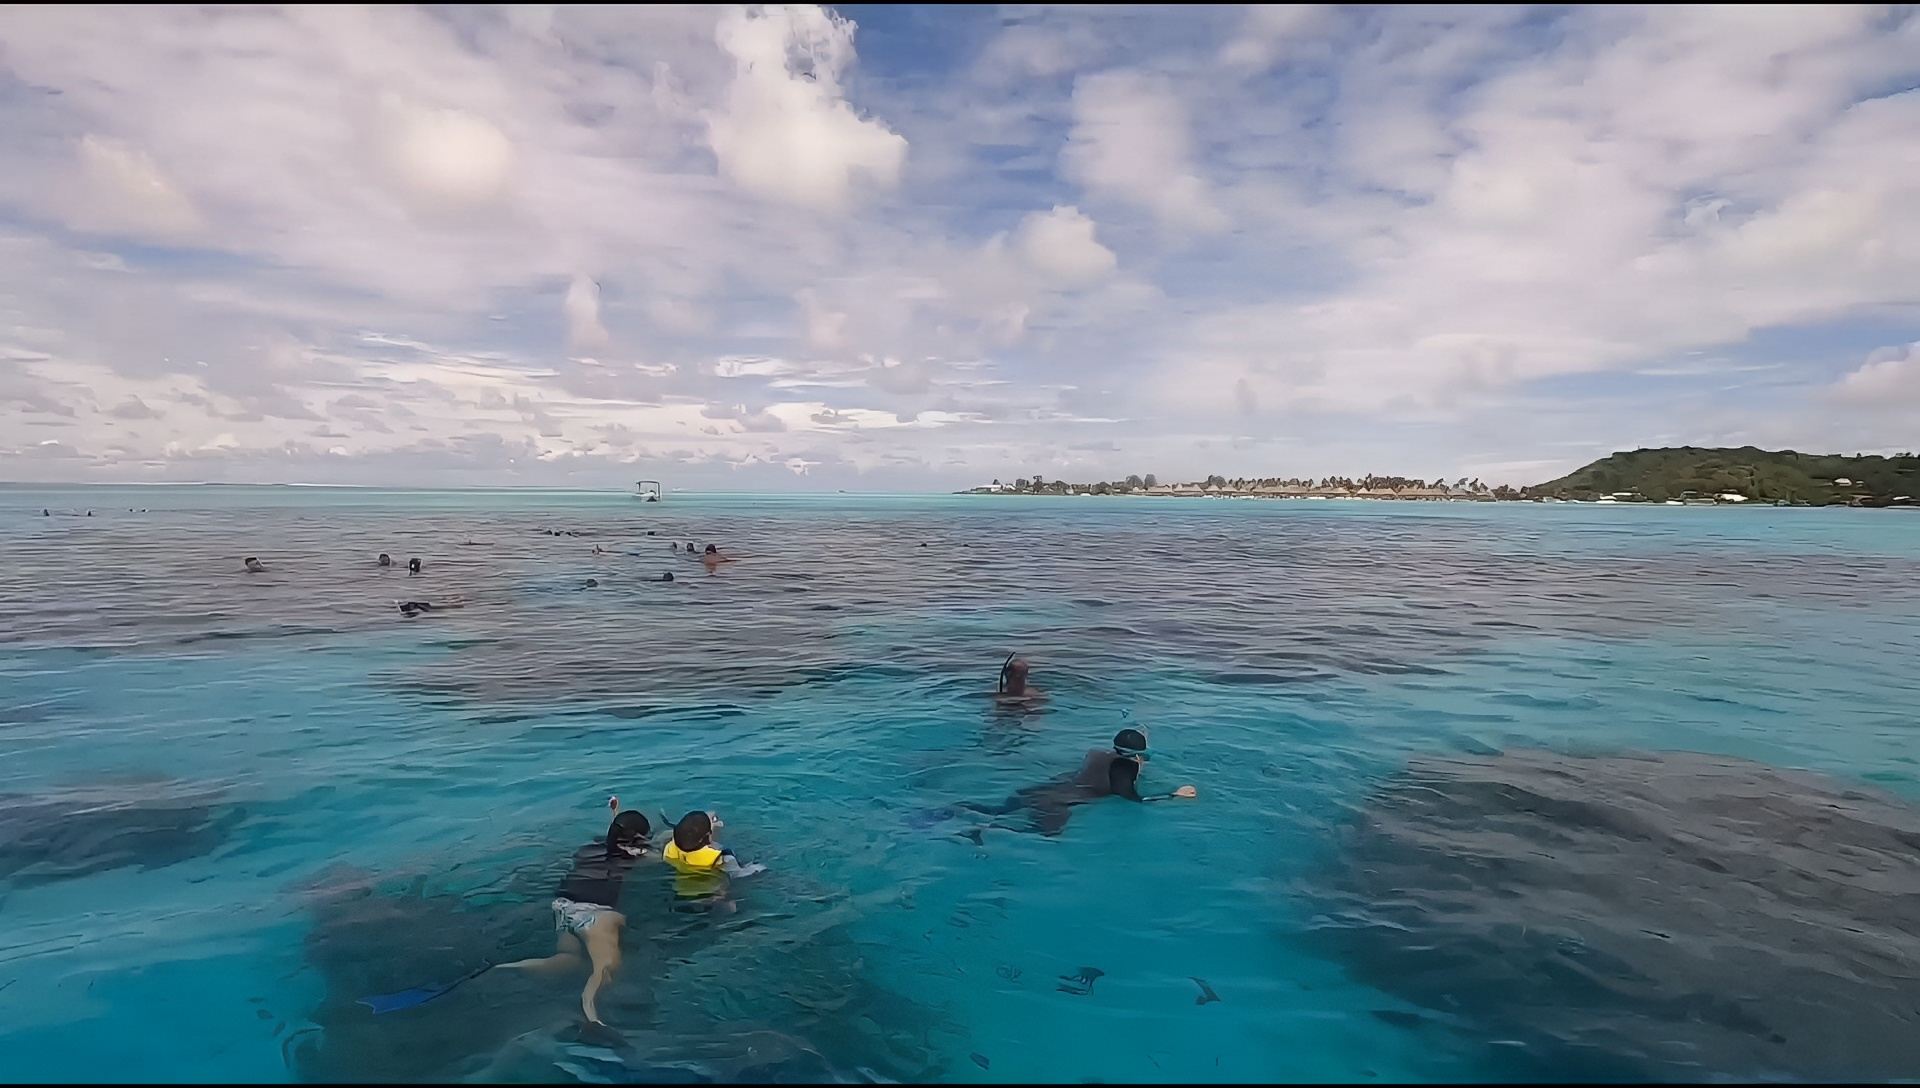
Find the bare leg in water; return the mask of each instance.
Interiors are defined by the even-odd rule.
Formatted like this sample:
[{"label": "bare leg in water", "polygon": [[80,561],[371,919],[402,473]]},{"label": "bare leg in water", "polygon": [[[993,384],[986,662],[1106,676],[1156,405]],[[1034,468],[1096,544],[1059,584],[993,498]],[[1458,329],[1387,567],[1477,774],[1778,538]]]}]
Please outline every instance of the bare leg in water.
[{"label": "bare leg in water", "polygon": [[596,997],[601,988],[613,980],[621,964],[620,936],[626,920],[617,912],[607,911],[603,913],[581,936],[590,958],[592,970],[582,993],[582,1007],[587,1019],[594,1024],[605,1026],[597,1012]]},{"label": "bare leg in water", "polygon": [[552,956],[522,960],[498,965],[498,969],[519,969],[550,977],[578,969],[584,962],[592,968],[582,992],[582,1009],[589,1022],[605,1026],[597,1012],[597,995],[604,986],[612,981],[621,963],[620,937],[625,923],[625,917],[616,911],[603,910],[596,915],[593,923],[580,933],[567,932],[559,935],[556,953]]}]

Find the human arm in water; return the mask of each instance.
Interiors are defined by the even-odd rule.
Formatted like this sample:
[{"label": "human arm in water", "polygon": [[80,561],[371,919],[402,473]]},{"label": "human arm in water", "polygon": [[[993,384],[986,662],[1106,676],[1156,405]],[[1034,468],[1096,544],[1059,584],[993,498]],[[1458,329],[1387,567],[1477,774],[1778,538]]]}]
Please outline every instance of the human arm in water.
[{"label": "human arm in water", "polygon": [[1146,803],[1178,798],[1192,798],[1198,795],[1193,785],[1184,785],[1169,793],[1144,796],[1137,791],[1137,779],[1139,771],[1139,763],[1131,759],[1115,759],[1109,766],[1109,787],[1112,794],[1134,801]]}]

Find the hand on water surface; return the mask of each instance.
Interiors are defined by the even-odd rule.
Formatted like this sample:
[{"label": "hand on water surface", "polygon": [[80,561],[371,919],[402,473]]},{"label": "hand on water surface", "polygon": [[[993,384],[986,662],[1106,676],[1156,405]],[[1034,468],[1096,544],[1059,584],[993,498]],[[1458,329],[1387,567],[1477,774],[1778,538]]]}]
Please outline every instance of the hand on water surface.
[{"label": "hand on water surface", "polygon": [[1181,798],[1193,798],[1197,796],[1197,789],[1192,785],[1183,785],[1174,791],[1173,796]]}]

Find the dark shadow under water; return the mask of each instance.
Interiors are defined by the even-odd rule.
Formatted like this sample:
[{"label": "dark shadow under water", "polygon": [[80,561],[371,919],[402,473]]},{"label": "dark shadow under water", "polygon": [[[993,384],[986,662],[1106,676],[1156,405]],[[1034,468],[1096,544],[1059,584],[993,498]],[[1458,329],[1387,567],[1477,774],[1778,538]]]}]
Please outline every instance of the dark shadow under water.
[{"label": "dark shadow under water", "polygon": [[1509,1041],[1507,1076],[1601,1080],[1910,1078],[1920,1071],[1920,809],[1819,777],[1729,758],[1683,753],[1586,757],[1516,750],[1499,757],[1418,761],[1373,795],[1345,836],[1335,870],[1314,895],[1327,903],[1318,932],[1359,980],[1435,1012],[1476,1039]]},{"label": "dark shadow under water", "polygon": [[548,981],[496,970],[419,1007],[375,1017],[359,998],[448,980],[484,964],[551,952],[554,938],[546,878],[519,873],[483,896],[450,894],[340,869],[307,890],[313,924],[304,948],[324,987],[306,1030],[287,1042],[288,1067],[302,1081],[367,1083],[448,1081],[652,1083],[842,1083],[922,1079],[939,1073],[930,1048],[912,1044],[929,1032],[922,1011],[864,981],[857,950],[830,927],[800,934],[768,949],[786,983],[762,1000],[765,984],[751,986],[755,1008],[739,1008],[723,999],[728,1015],[716,1015],[708,1002],[689,999],[679,973],[693,974],[692,988],[713,984],[696,969],[702,956],[757,922],[751,915],[723,920],[678,914],[642,894],[630,896],[622,971],[599,1001],[611,1031],[586,1026],[577,1005],[584,974]]},{"label": "dark shadow under water", "polygon": [[171,783],[124,783],[38,795],[0,795],[0,880],[19,887],[65,880],[126,867],[155,869],[208,854],[224,844],[243,816],[238,807],[218,802],[206,793],[189,793]]}]

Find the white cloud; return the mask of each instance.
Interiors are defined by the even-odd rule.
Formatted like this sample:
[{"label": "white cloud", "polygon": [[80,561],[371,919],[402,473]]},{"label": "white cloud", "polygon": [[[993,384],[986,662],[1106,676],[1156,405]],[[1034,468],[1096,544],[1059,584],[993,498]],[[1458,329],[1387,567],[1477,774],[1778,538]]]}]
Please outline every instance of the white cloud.
[{"label": "white cloud", "polygon": [[1117,263],[1114,253],[1096,239],[1094,222],[1076,207],[1056,205],[1050,212],[1028,214],[1015,234],[1014,245],[1026,262],[1051,280],[1065,286],[1082,286],[1096,281],[1111,273]]},{"label": "white cloud", "polygon": [[583,275],[575,275],[570,282],[563,304],[569,332],[569,345],[577,349],[590,349],[604,346],[608,341],[608,333],[600,319],[600,287],[594,280]]},{"label": "white cloud", "polygon": [[188,236],[203,227],[203,220],[191,201],[145,150],[114,139],[90,134],[81,137],[76,146],[77,179],[73,187],[61,190],[68,224],[82,231],[170,241]]},{"label": "white cloud", "polygon": [[1138,71],[1116,70],[1082,77],[1076,82],[1072,101],[1074,125],[1060,159],[1064,174],[1090,191],[1150,210],[1168,227],[1202,233],[1218,232],[1229,224],[1225,213],[1216,205],[1209,186],[1198,173],[1188,120],[1180,100],[1178,87],[1166,79]]},{"label": "white cloud", "polygon": [[813,5],[760,10],[730,9],[721,16],[715,39],[734,60],[735,70],[724,108],[708,117],[708,138],[723,175],[756,195],[822,210],[843,210],[861,183],[882,191],[897,184],[907,153],[907,141],[878,121],[860,117],[843,95],[838,80],[854,58],[852,22]]},{"label": "white cloud", "polygon": [[955,47],[937,63],[903,48],[856,56],[853,25],[816,8],[45,7],[0,19],[0,77],[34,92],[0,96],[0,469],[40,449],[26,474],[441,479],[629,478],[628,463],[655,460],[677,476],[805,462],[821,487],[867,471],[902,486],[1010,472],[1417,471],[1556,463],[1568,432],[1605,442],[1775,440],[1809,448],[1902,442],[1913,364],[1879,354],[1835,382],[1866,318],[1891,342],[1920,338],[1920,91],[1885,95],[1920,80],[1920,18],[1902,9],[1722,8],[1051,9],[918,15]]},{"label": "white cloud", "polygon": [[1845,375],[1834,389],[1841,401],[1869,409],[1913,411],[1920,408],[1920,341],[1902,346],[1886,347],[1872,351],[1861,366]]},{"label": "white cloud", "polygon": [[1301,38],[1325,26],[1328,21],[1328,9],[1324,4],[1255,4],[1247,7],[1242,27],[1219,49],[1220,63],[1234,68],[1263,69],[1271,65]]},{"label": "white cloud", "polygon": [[486,208],[499,202],[506,192],[514,162],[513,145],[497,126],[481,117],[456,108],[433,108],[389,95],[381,102],[381,150],[385,163],[405,193],[426,212],[467,212]]}]

